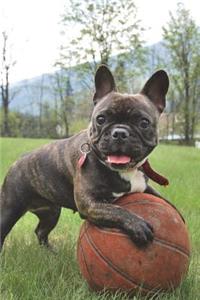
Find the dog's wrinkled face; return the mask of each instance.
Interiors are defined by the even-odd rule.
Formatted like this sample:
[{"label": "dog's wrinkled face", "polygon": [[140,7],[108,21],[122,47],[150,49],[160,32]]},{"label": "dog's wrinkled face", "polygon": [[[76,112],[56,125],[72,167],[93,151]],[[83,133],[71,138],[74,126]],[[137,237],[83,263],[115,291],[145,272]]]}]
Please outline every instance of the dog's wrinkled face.
[{"label": "dog's wrinkled face", "polygon": [[92,146],[100,158],[103,163],[114,169],[121,170],[133,168],[144,160],[157,144],[158,138],[157,128],[159,116],[165,105],[165,97],[168,87],[168,77],[164,71],[159,71],[153,75],[145,85],[141,93],[134,95],[117,93],[115,90],[115,85],[113,77],[109,70],[105,66],[101,66],[98,70],[95,78],[96,92],[94,99],[95,105],[89,130],[89,135]]},{"label": "dog's wrinkled face", "polygon": [[134,167],[137,163],[142,161],[152,150],[157,145],[157,131],[158,113],[153,106],[145,97],[138,95],[133,96],[120,94],[112,92],[95,107],[92,118],[92,131],[91,139],[92,143],[95,147],[100,155],[102,160],[113,168],[120,169]]}]

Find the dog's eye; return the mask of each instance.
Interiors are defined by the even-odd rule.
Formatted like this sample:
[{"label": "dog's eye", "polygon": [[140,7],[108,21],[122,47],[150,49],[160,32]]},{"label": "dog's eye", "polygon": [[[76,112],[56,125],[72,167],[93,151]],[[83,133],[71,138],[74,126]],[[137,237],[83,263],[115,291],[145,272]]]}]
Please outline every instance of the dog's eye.
[{"label": "dog's eye", "polygon": [[150,123],[150,121],[148,119],[144,118],[140,121],[139,126],[143,129],[147,129],[149,127]]},{"label": "dog's eye", "polygon": [[101,115],[97,116],[96,120],[98,125],[103,125],[105,123],[106,119],[104,115]]}]

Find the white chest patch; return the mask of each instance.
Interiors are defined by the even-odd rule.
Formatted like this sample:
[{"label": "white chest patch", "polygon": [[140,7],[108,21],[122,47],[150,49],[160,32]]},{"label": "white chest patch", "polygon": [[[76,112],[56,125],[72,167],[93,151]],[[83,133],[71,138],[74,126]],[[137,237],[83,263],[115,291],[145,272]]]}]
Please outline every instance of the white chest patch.
[{"label": "white chest patch", "polygon": [[[145,178],[143,172],[137,169],[136,169],[129,172],[119,172],[120,177],[130,183],[131,189],[129,192],[129,193],[138,192],[144,192],[147,186]],[[120,197],[124,195],[124,193],[113,193],[113,196],[116,197]]]}]

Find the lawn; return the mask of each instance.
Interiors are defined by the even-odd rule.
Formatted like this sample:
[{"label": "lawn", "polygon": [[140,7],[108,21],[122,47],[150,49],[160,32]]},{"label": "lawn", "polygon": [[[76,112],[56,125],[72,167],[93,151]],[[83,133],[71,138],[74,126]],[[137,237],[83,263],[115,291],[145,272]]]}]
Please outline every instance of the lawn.
[{"label": "lawn", "polygon": [[[51,300],[84,300],[89,299],[93,300],[102,299],[107,299],[116,300],[126,299],[125,295],[116,294],[112,296],[108,294],[97,295],[89,290],[86,284],[80,275],[76,260],[76,243],[80,226],[82,222],[77,213],[73,214],[71,211],[64,209],[62,213],[61,217],[57,226],[50,236],[50,240],[54,247],[56,254],[46,250],[38,245],[34,232],[37,223],[37,219],[33,214],[28,213],[18,222],[6,240],[4,249],[1,256],[1,299],[10,300]],[[160,145],[153,153],[150,160],[153,167],[166,176],[170,181],[170,185],[168,188],[156,187],[159,191],[174,203],[183,214],[187,222],[190,234],[192,246],[192,256],[188,275],[180,287],[172,293],[158,296],[157,299],[168,300],[199,300],[200,272],[200,180],[200,150],[188,147],[170,146]],[[9,167],[20,155],[29,151],[45,143],[49,143],[49,140],[17,139],[1,139],[1,183]],[[139,300],[141,297],[133,297],[134,300]]]}]

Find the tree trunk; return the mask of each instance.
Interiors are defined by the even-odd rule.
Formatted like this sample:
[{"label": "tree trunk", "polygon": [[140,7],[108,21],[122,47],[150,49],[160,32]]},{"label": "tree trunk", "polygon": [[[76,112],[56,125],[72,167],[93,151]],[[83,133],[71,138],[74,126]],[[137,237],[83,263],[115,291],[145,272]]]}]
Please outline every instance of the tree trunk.
[{"label": "tree trunk", "polygon": [[189,144],[190,140],[190,110],[189,105],[190,101],[189,94],[189,83],[188,68],[186,68],[185,71],[185,80],[184,84],[185,92],[185,102],[184,113],[185,123],[184,130],[185,140],[186,144]]},{"label": "tree trunk", "polygon": [[10,135],[9,118],[9,85],[7,81],[5,88],[2,84],[1,89],[2,98],[3,108],[3,130],[2,135],[4,136],[8,136]]},{"label": "tree trunk", "polygon": [[170,138],[169,136],[170,134],[170,117],[168,112],[166,115],[166,132],[167,140],[171,139]]},{"label": "tree trunk", "polygon": [[[193,85],[194,83],[193,87],[192,96],[192,107],[191,111],[192,109],[191,124],[191,139],[194,140],[195,136],[195,129],[197,121],[198,108],[197,107],[197,102],[200,96],[197,91],[199,91],[198,86],[198,78],[197,76],[195,82],[193,79]],[[200,65],[199,66],[200,68]]]},{"label": "tree trunk", "polygon": [[3,128],[3,136],[7,136],[6,137],[10,135],[9,124],[8,114],[9,115],[8,105],[5,106],[4,104],[4,113]]},{"label": "tree trunk", "polygon": [[69,135],[69,128],[68,119],[65,111],[63,111],[63,118],[65,129],[65,134],[67,138]]},{"label": "tree trunk", "polygon": [[3,108],[3,114],[4,112],[3,119],[3,133],[2,131],[3,136],[8,136],[10,135],[9,118],[9,70],[10,66],[7,63],[6,55],[7,49],[7,39],[8,37],[4,31],[3,33],[3,46],[2,65],[2,69],[1,74],[2,72],[1,85],[1,92]]},{"label": "tree trunk", "polygon": [[174,99],[175,97],[173,93],[172,96],[171,108],[172,122],[171,129],[172,139],[174,140],[176,124],[175,125],[176,115],[176,104]]}]

